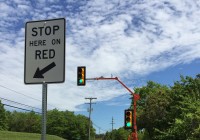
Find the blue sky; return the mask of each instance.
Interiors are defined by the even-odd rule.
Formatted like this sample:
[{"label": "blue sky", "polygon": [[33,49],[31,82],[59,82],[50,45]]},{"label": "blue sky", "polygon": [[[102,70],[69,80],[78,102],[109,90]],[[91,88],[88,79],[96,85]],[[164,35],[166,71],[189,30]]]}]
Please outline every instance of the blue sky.
[{"label": "blue sky", "polygon": [[87,107],[85,97],[97,97],[96,104],[93,106],[94,110],[92,116],[94,123],[105,130],[111,130],[111,120],[113,115],[115,124],[114,129],[123,126],[123,113],[124,109],[128,108],[130,103],[129,94],[120,84],[115,81],[88,81],[85,87],[77,87],[76,82],[77,66],[87,66],[87,77],[91,78],[103,76],[108,77],[112,75],[118,77],[131,89],[138,87],[144,86],[149,79],[167,85],[172,85],[174,81],[179,80],[180,74],[185,75],[194,76],[199,73],[198,69],[200,65],[200,35],[199,18],[200,14],[199,10],[200,4],[200,0],[151,0],[80,0],[34,0],[29,1],[23,0],[1,0],[0,3],[0,66],[0,97],[36,107],[41,108],[41,101],[42,85],[24,85],[24,56],[25,24],[27,21],[53,19],[56,18],[66,18],[66,72],[65,83],[61,84],[50,84],[48,87],[48,109],[52,109],[56,107],[61,110],[68,110],[83,114],[88,116]]}]

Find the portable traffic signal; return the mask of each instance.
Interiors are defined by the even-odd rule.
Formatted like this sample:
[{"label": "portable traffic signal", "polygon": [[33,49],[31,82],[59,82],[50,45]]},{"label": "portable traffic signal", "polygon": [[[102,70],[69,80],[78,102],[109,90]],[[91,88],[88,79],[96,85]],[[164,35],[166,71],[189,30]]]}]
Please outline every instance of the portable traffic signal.
[{"label": "portable traffic signal", "polygon": [[81,67],[77,67],[77,85],[80,86],[85,86],[86,82],[86,67],[84,66],[79,66]]},{"label": "portable traffic signal", "polygon": [[125,110],[125,121],[124,119],[125,125],[125,129],[132,129],[133,123],[133,111],[131,110]]}]

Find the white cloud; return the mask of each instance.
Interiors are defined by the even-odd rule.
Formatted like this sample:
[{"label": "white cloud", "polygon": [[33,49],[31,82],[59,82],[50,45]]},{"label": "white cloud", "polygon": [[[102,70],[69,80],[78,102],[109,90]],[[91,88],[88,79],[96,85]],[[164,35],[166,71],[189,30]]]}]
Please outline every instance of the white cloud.
[{"label": "white cloud", "polygon": [[[29,4],[29,1],[25,0],[12,0],[15,2],[13,3],[20,4]],[[11,2],[12,2],[12,1],[11,0]]]},{"label": "white cloud", "polygon": [[14,9],[5,3],[1,2],[0,3],[0,7],[1,7],[0,11],[0,15],[1,17],[5,17],[9,15],[9,14],[14,12]]},{"label": "white cloud", "polygon": [[32,9],[29,9],[30,7],[26,5],[23,4],[19,4],[18,7],[21,11],[27,11]]}]

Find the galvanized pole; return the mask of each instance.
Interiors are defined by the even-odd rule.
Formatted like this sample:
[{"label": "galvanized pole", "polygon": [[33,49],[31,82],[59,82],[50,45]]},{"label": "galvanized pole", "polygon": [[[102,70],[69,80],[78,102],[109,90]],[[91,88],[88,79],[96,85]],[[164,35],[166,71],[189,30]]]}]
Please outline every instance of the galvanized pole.
[{"label": "galvanized pole", "polygon": [[91,110],[92,112],[91,108],[92,110],[91,105],[91,100],[90,98],[90,102],[89,115],[89,140],[90,140],[90,132],[91,120]]},{"label": "galvanized pole", "polygon": [[46,140],[46,128],[47,114],[47,85],[44,81],[42,85],[42,129],[41,140]]},{"label": "galvanized pole", "polygon": [[91,119],[91,112],[92,110],[91,105],[96,103],[92,103],[92,99],[98,99],[96,98],[86,98],[84,99],[89,99],[90,101],[91,102],[86,104],[90,104],[89,113],[89,135],[88,133],[89,140],[90,140],[90,133]]}]

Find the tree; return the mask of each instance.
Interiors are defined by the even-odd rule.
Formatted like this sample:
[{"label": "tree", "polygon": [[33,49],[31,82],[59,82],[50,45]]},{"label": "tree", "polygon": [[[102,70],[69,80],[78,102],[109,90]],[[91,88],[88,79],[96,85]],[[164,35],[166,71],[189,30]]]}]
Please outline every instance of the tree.
[{"label": "tree", "polygon": [[194,140],[200,138],[200,110],[200,78],[198,74],[196,77],[197,78],[193,78],[188,76],[185,77],[181,76],[181,80],[176,82],[175,83],[173,87],[171,88],[172,96],[172,101],[171,106],[170,108],[172,113],[170,114],[173,119],[174,117],[174,122],[168,130],[167,130],[170,137],[170,139],[175,140],[190,139]]},{"label": "tree", "polygon": [[9,129],[10,131],[23,132],[36,133],[40,133],[41,131],[41,119],[40,115],[39,115],[32,111],[33,112],[19,112],[16,111],[12,112],[7,112],[7,115],[9,119],[9,124],[8,122]]},{"label": "tree", "polygon": [[131,133],[123,128],[119,128],[115,133],[114,131],[114,139],[117,140],[127,140],[128,136],[128,135]]},{"label": "tree", "polygon": [[69,130],[68,121],[67,122],[66,117],[64,113],[64,112],[59,111],[56,109],[54,109],[47,112],[47,133],[49,134],[56,135],[60,136],[64,138],[66,133],[67,136]]},{"label": "tree", "polygon": [[150,81],[146,84],[148,85],[141,88],[137,88],[136,87],[135,92],[140,94],[141,97],[139,101],[138,102],[138,110],[137,108],[138,114],[137,113],[138,119],[138,121],[137,119],[138,125],[138,129],[145,129],[148,133],[151,139],[153,139],[154,135],[155,134],[157,130],[162,131],[164,131],[168,126],[168,122],[170,122],[170,120],[168,117],[169,111],[169,107],[171,100],[169,95],[170,95],[169,89],[167,86],[161,85],[152,81]]},{"label": "tree", "polygon": [[7,121],[6,112],[2,103],[1,104],[1,99],[0,101],[0,130],[7,130],[8,126],[7,128]]},{"label": "tree", "polygon": [[25,126],[24,130],[25,132],[36,133],[41,133],[41,116],[32,111],[31,112],[25,113],[25,124],[24,128]]},{"label": "tree", "polygon": [[200,75],[198,75],[194,78],[188,76],[184,77],[182,75],[180,81],[176,81],[173,86],[169,87],[161,85],[157,83],[150,81],[147,84],[147,85],[141,88],[135,88],[135,92],[140,94],[141,98],[138,102],[137,117],[138,115],[138,129],[141,130],[147,131],[151,139],[156,140],[187,140],[185,139],[192,140],[196,140],[200,139]]},{"label": "tree", "polygon": [[[56,135],[62,137],[66,139],[75,140],[87,140],[88,138],[88,118],[82,115],[74,115],[74,113],[69,111],[60,111],[56,109],[52,110],[47,112],[47,133],[49,134]],[[91,129],[91,135],[92,137],[95,136],[95,131],[92,126]]]},{"label": "tree", "polygon": [[115,140],[127,140],[128,137],[131,132],[128,130],[123,129],[125,128],[118,128],[120,129],[115,129],[111,132],[106,132],[105,136],[104,136],[103,140],[112,140],[110,139]]}]

